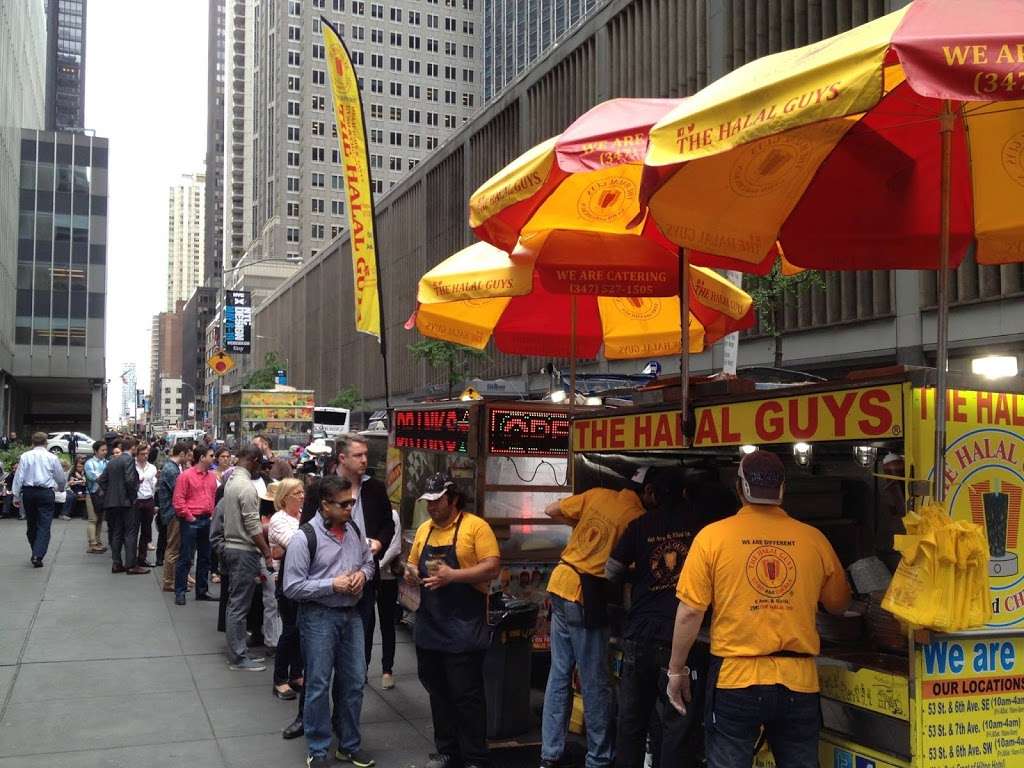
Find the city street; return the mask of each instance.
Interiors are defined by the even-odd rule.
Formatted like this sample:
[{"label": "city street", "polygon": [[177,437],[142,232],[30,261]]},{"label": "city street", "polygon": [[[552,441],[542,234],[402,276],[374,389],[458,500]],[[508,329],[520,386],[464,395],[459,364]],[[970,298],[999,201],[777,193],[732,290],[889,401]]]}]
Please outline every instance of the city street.
[{"label": "city street", "polygon": [[[161,592],[153,574],[136,578],[111,574],[109,557],[84,553],[84,523],[56,521],[45,568],[30,568],[22,521],[0,521],[0,689],[4,701],[0,717],[0,768],[51,766],[62,768],[101,768],[129,766],[152,768],[230,768],[255,765],[302,766],[306,750],[305,739],[283,741],[279,732],[295,715],[295,703],[276,700],[271,694],[271,667],[262,673],[229,672],[223,654],[223,635],[216,631],[216,603],[191,603],[182,609],[173,605],[173,594]],[[415,674],[415,659],[408,633],[400,629],[395,671],[398,687],[385,693],[380,690],[378,646],[363,706],[363,745],[382,768],[422,766],[432,748],[429,705]],[[497,766],[536,765],[536,755],[501,752]]]}]

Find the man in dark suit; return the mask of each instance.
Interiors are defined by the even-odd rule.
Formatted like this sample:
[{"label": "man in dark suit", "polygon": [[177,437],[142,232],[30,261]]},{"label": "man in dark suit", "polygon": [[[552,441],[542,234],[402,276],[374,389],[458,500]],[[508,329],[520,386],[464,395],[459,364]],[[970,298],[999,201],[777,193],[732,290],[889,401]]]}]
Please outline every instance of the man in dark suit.
[{"label": "man in dark suit", "polygon": [[352,519],[366,539],[374,558],[375,577],[366,583],[358,607],[363,621],[366,660],[367,668],[371,658],[375,625],[376,588],[379,581],[379,560],[396,533],[390,503],[385,486],[381,481],[366,474],[368,463],[368,444],[364,437],[354,433],[348,433],[340,437],[337,443],[338,456],[334,472],[351,482],[356,504],[352,512]]},{"label": "man in dark suit", "polygon": [[107,520],[112,554],[112,573],[146,574],[149,569],[136,566],[139,519],[134,509],[140,481],[136,468],[135,456],[137,443],[132,437],[121,440],[122,453],[109,461],[98,483]]}]

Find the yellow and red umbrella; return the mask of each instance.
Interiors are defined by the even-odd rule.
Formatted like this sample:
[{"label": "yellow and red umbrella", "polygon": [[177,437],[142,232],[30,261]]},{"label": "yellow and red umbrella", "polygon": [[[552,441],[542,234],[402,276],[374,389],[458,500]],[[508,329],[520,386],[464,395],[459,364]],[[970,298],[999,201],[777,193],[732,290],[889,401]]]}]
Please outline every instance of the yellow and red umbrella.
[{"label": "yellow and red umbrella", "polygon": [[[789,262],[808,269],[939,269],[936,401],[945,400],[949,268],[957,266],[973,243],[979,263],[998,264],[1024,260],[1024,2],[917,0],[906,8],[819,43],[756,60],[732,72],[678,105],[651,129],[642,197],[663,234],[680,246],[756,264],[773,242],[780,242]],[[943,476],[945,427],[940,418],[936,431],[935,477]],[[935,483],[936,499],[942,499],[942,483]]]},{"label": "yellow and red umbrella", "polygon": [[[533,147],[481,185],[469,199],[469,224],[480,239],[508,252],[520,243],[552,230],[560,231],[559,246],[566,249],[578,235],[577,253],[593,245],[595,233],[622,238],[629,236],[633,241],[618,240],[616,246],[632,252],[636,259],[655,250],[676,254],[677,250],[649,220],[639,198],[650,127],[684,103],[679,99],[615,99],[603,103],[586,112],[558,136]],[[778,255],[778,250],[766,246],[760,260],[738,260],[715,254],[689,253],[691,264],[767,274]]]},{"label": "yellow and red umbrella", "polygon": [[[945,168],[950,172],[949,219],[949,266],[956,266],[976,238],[978,262],[995,265],[1024,258],[1024,2],[917,0],[907,8],[818,43],[752,61],[682,102],[651,129],[644,196],[661,231],[676,245],[754,263],[778,240],[790,262],[804,268],[838,269],[939,268],[942,213],[939,193]],[[943,163],[941,128],[950,138],[949,164]]]},{"label": "yellow and red umbrella", "polygon": [[[600,274],[584,278],[590,283],[553,276],[554,270],[529,249],[521,246],[509,254],[486,243],[477,243],[450,257],[421,278],[418,293],[419,307],[407,324],[427,336],[481,349],[493,338],[499,350],[512,354],[554,357],[595,358],[602,349],[607,359],[638,359],[679,354],[681,342],[679,297],[642,291],[664,284],[658,279],[616,283],[616,277],[604,282]],[[697,352],[728,334],[754,325],[753,301],[747,294],[708,268],[690,267],[687,282],[689,297],[688,351]],[[584,286],[640,290],[640,294],[624,296],[569,293]]]}]

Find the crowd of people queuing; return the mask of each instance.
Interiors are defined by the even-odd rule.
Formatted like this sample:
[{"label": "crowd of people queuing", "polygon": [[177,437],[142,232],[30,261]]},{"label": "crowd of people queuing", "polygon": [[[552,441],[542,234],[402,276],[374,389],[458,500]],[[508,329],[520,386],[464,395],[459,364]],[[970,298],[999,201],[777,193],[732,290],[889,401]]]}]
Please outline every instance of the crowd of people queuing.
[{"label": "crowd of people queuing", "polygon": [[[501,569],[500,547],[488,522],[464,509],[464,497],[450,475],[429,477],[420,497],[428,512],[403,560],[401,525],[381,482],[367,474],[367,443],[359,435],[343,435],[322,471],[309,476],[275,454],[263,436],[232,452],[206,443],[159,446],[131,437],[93,444],[93,457],[70,468],[46,450],[46,434],[38,433],[12,473],[14,504],[26,519],[32,566],[43,567],[59,493],[84,494],[88,518],[86,552],[104,554],[103,523],[115,574],[141,575],[162,566],[161,585],[181,607],[194,589],[194,601],[219,601],[218,628],[225,633],[228,666],[239,672],[266,670],[266,652],[273,655],[273,697],[297,703],[297,716],[282,732],[283,738],[307,738],[307,766],[327,766],[333,737],[337,737],[334,758],[360,767],[375,765],[361,744],[360,717],[378,616],[382,635],[381,688],[393,689],[398,578],[421,588],[413,629],[418,676],[429,696],[436,749],[426,768],[480,768],[489,764],[483,658],[491,642],[486,599]],[[655,766],[698,766],[702,751],[710,768],[749,766],[762,731],[780,768],[816,767],[820,717],[814,656],[819,651],[814,613],[819,603],[835,614],[846,609],[851,594],[835,552],[819,531],[789,517],[782,508],[785,472],[775,455],[757,450],[741,460],[734,496],[714,495],[712,483],[681,483],[679,475],[644,466],[623,490],[596,488],[551,503],[545,513],[573,530],[549,581],[551,666],[542,711],[541,768],[563,765],[576,674],[586,713],[586,767],[641,766],[649,752]],[[631,583],[631,596],[621,632],[623,662],[615,698],[609,674],[609,586]],[[695,641],[711,607],[710,647]],[[789,591],[769,583],[784,565]],[[774,558],[765,575],[758,578],[760,563]],[[211,582],[220,584],[219,597],[209,592]]]}]

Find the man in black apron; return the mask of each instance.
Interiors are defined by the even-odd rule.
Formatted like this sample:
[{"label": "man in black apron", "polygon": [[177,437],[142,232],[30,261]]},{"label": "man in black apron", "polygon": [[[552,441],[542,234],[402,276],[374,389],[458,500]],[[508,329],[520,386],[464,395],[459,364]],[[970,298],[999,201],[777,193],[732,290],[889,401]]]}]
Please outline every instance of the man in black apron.
[{"label": "man in black apron", "polygon": [[491,639],[487,619],[487,594],[500,569],[500,552],[492,528],[480,517],[461,511],[461,495],[449,475],[437,474],[429,478],[421,498],[426,501],[429,518],[418,528],[406,568],[406,582],[420,586],[420,605],[416,613],[414,637],[416,646],[419,678],[429,694],[437,753],[431,755],[426,768],[477,768],[489,765],[486,737],[486,712],[483,672],[484,655]]}]

